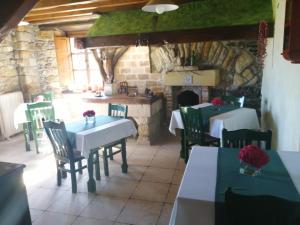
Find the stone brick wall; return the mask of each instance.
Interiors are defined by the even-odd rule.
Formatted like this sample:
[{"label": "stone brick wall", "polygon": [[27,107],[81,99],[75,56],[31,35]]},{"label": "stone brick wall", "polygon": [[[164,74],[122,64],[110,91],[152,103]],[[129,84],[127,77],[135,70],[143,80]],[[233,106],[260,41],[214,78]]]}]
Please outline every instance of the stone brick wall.
[{"label": "stone brick wall", "polygon": [[127,81],[129,86],[137,86],[139,94],[143,94],[145,89],[145,88],[149,88],[156,93],[163,93],[164,89],[162,81],[162,73],[151,73],[150,68],[149,47],[130,47],[126,52],[119,60],[115,68],[115,82]]},{"label": "stone brick wall", "polygon": [[22,90],[26,100],[29,99],[30,94],[42,91],[49,90],[56,92],[60,90],[59,83],[57,66],[54,42],[54,35],[52,31],[40,31],[37,26],[21,26],[14,30],[10,31],[4,40],[0,44],[0,62],[1,66],[0,71],[0,94],[11,92],[18,90]]}]

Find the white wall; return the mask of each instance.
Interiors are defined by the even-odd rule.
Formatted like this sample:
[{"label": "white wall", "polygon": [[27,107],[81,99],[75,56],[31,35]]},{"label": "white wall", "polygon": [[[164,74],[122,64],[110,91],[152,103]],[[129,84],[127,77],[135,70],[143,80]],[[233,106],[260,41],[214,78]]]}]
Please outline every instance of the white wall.
[{"label": "white wall", "polygon": [[300,64],[292,64],[284,59],[281,54],[282,52],[284,27],[285,9],[286,0],[276,0],[275,3],[275,27],[274,38],[268,40],[267,53],[268,54],[265,61],[265,66],[262,84],[262,123],[263,127],[272,129],[273,133],[273,148],[280,150],[296,151],[300,151]]}]

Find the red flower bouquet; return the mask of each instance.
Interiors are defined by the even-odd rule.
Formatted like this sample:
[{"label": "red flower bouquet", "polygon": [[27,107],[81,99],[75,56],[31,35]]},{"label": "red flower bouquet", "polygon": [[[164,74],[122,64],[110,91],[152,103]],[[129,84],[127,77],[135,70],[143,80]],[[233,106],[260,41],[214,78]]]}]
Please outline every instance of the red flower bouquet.
[{"label": "red flower bouquet", "polygon": [[224,103],[222,99],[218,97],[216,97],[212,99],[211,103],[214,105],[223,105]]},{"label": "red flower bouquet", "polygon": [[95,116],[95,111],[93,110],[88,110],[83,113],[83,117],[91,117]]},{"label": "red flower bouquet", "polygon": [[265,151],[254,145],[248,145],[246,146],[240,150],[238,157],[241,161],[251,166],[257,168],[255,169],[260,169],[261,167],[265,165],[269,162],[269,158]]}]

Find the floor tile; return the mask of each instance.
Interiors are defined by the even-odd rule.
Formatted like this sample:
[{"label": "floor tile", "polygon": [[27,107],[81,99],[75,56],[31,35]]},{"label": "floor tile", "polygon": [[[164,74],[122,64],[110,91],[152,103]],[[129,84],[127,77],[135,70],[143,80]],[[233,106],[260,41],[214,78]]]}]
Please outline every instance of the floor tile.
[{"label": "floor tile", "polygon": [[184,171],[186,166],[186,165],[183,159],[181,159],[178,161],[177,168],[175,169],[179,170]]},{"label": "floor tile", "polygon": [[172,179],[172,184],[180,184],[183,176],[184,171],[179,170],[175,170],[174,175]]},{"label": "floor tile", "polygon": [[75,215],[79,215],[82,211],[88,204],[91,201],[96,197],[92,195],[88,195],[87,193],[78,193],[74,194],[71,192],[66,192],[66,193],[58,198],[55,198],[52,204],[51,204],[47,210],[48,211],[56,212],[61,213]]},{"label": "floor tile", "polygon": [[160,202],[164,202],[166,198],[168,192],[169,186],[169,184],[157,183],[143,181],[139,183],[132,197],[133,198],[142,200],[155,201]]},{"label": "floor tile", "polygon": [[83,217],[78,217],[72,225],[114,225],[114,222],[112,221],[100,219],[87,218]]},{"label": "floor tile", "polygon": [[169,223],[172,211],[173,205],[171,204],[165,204],[163,207],[163,209],[159,218],[159,220],[157,224],[158,225],[169,225]]},{"label": "floor tile", "polygon": [[40,188],[35,190],[35,192],[28,196],[29,203],[29,207],[34,209],[45,210],[52,204],[54,199],[62,196],[67,192],[54,189],[44,189]]},{"label": "floor tile", "polygon": [[153,167],[148,167],[145,172],[143,178],[142,176],[142,181],[158,182],[163,183],[171,183],[174,172],[174,170],[170,169],[157,168]]},{"label": "floor tile", "polygon": [[30,209],[30,214],[32,222],[36,221],[45,211],[36,209]]},{"label": "floor tile", "polygon": [[176,198],[179,187],[179,185],[171,185],[168,192],[167,199],[166,197],[166,202],[170,203],[174,203],[175,199]]},{"label": "floor tile", "polygon": [[48,212],[44,212],[34,223],[34,225],[70,225],[75,221],[76,217],[77,216],[63,214],[59,213]]},{"label": "floor tile", "polygon": [[107,183],[98,193],[101,195],[108,196],[116,197],[129,198],[133,193],[138,183],[137,181],[128,180],[122,179],[115,179],[111,178]]},{"label": "floor tile", "polygon": [[152,160],[154,155],[150,154],[143,154],[137,153],[139,154],[135,154],[128,158],[128,165],[132,165],[145,166],[149,166]]},{"label": "floor tile", "polygon": [[122,173],[121,170],[121,165],[116,163],[110,163],[109,166],[109,176],[112,178],[132,180],[140,180],[146,169],[146,167],[144,166],[128,165],[128,169],[127,173]]},{"label": "floor tile", "polygon": [[108,197],[104,196],[99,196],[89,203],[87,207],[85,208],[81,214],[82,217],[95,218],[100,219],[104,219],[114,221],[119,215],[126,202],[126,199]]},{"label": "floor tile", "polygon": [[117,220],[118,222],[122,222],[131,224],[140,225],[156,225],[162,206],[162,203],[158,203],[145,201],[130,199],[127,203],[124,209],[121,214]]}]

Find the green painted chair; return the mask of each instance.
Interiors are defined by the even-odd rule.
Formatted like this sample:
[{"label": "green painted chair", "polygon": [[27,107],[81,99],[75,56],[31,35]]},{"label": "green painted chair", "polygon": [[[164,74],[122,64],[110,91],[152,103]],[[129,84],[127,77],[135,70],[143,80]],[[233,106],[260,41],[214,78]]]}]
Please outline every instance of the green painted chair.
[{"label": "green painted chair", "polygon": [[[47,135],[51,143],[53,150],[55,158],[57,170],[57,185],[60,186],[62,177],[66,179],[66,172],[69,172],[71,174],[72,190],[73,194],[77,192],[77,187],[76,172],[79,172],[81,175],[83,169],[87,168],[87,164],[83,166],[82,161],[85,158],[82,156],[80,151],[73,150],[67,136],[67,134],[64,122],[59,123],[51,121],[44,121],[43,124]],[[99,157],[93,157],[96,159],[94,162],[96,169],[96,173],[100,170],[99,161]],[[69,163],[69,170],[64,166]],[[75,167],[77,162],[77,168]]]},{"label": "green painted chair", "polygon": [[233,105],[238,107],[242,107],[244,106],[244,102],[245,98],[244,96],[240,97],[238,97],[230,95],[225,95],[221,97],[222,99],[225,103],[226,104],[228,104]]},{"label": "green painted chair", "polygon": [[[122,172],[126,173],[127,171],[126,149],[126,139],[122,139],[105,146],[104,145],[103,155],[103,159],[105,176],[109,176],[108,159],[113,160],[113,155],[117,154],[121,152],[122,156],[123,163],[122,164]],[[109,103],[108,106],[108,115],[110,116],[123,118],[127,118],[128,110],[128,105],[114,104]],[[113,151],[113,147],[117,149],[117,151]]]},{"label": "green painted chair", "polygon": [[180,109],[181,117],[183,122],[184,128],[183,143],[184,158],[186,163],[187,163],[189,156],[189,151],[191,147],[191,146],[195,145],[208,146],[212,145],[215,146],[220,146],[220,139],[211,136],[206,133],[205,130],[203,123],[203,119],[201,110],[192,108],[190,107],[181,107]]},{"label": "green painted chair", "polygon": [[268,224],[277,225],[300,225],[300,203],[296,201],[291,201],[284,198],[279,197],[270,195],[247,195],[233,192],[229,187],[225,193],[224,218],[217,217],[216,224],[245,225],[264,225]]},{"label": "green painted chair", "polygon": [[229,131],[227,129],[223,129],[222,134],[222,139],[223,147],[240,148],[250,144],[254,144],[258,146],[267,150],[271,149],[272,132],[271,130],[265,131],[254,130],[244,129]]},{"label": "green painted chair", "polygon": [[39,137],[42,136],[44,129],[43,125],[43,121],[51,120],[55,120],[55,115],[54,108],[51,102],[37,102],[35,103],[31,103],[27,104],[27,111],[26,111],[28,122],[29,120],[31,122],[31,126],[33,137],[35,144],[36,148],[36,152],[39,153],[38,142]]},{"label": "green painted chair", "polygon": [[36,99],[40,96],[42,96],[43,100],[43,101],[47,101],[52,102],[53,98],[53,94],[50,92],[44,92],[42,93],[36,93],[31,95],[31,102],[36,102]]}]

